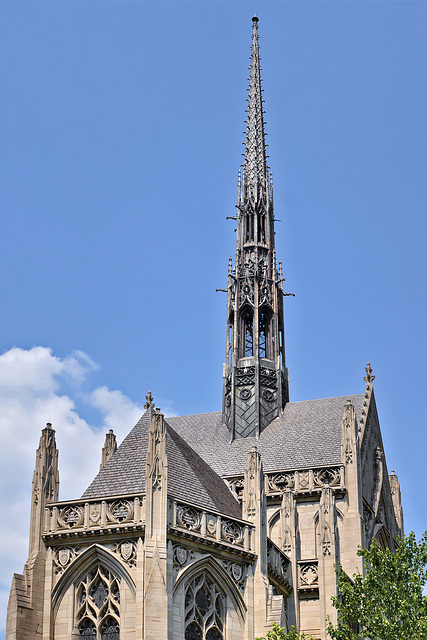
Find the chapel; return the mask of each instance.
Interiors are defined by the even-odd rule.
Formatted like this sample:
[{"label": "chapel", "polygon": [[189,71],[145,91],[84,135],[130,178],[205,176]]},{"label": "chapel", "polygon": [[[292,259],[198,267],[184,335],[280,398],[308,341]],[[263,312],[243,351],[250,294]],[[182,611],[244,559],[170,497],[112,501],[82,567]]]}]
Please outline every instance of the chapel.
[{"label": "chapel", "polygon": [[147,393],[144,414],[119,446],[112,430],[106,436],[99,472],[80,498],[59,501],[58,452],[51,423],[43,428],[37,453],[32,487],[29,555],[22,574],[14,574],[9,598],[6,640],[250,640],[267,634],[274,621],[289,629],[291,625],[318,640],[327,640],[326,618],[337,619],[330,599],[337,591],[334,565],[339,561],[349,576],[362,567],[356,550],[375,539],[384,548],[394,549],[397,536],[403,535],[403,515],[398,477],[387,469],[373,387],[374,375],[368,362],[362,385],[355,395],[291,402],[285,354],[283,298],[282,264],[276,260],[272,176],[267,164],[258,37],[258,17],[252,17],[252,41],[244,161],[239,179],[236,215],[236,256],[228,266],[226,355],[223,370],[223,399],[221,411],[166,418]]}]

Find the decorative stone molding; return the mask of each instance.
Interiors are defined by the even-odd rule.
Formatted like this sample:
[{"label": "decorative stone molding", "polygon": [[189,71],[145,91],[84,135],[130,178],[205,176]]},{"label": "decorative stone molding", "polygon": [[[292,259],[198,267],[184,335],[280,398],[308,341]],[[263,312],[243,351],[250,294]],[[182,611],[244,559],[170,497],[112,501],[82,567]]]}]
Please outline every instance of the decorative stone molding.
[{"label": "decorative stone molding", "polygon": [[239,524],[234,521],[230,520],[222,520],[221,525],[221,539],[233,544],[241,546],[243,545],[244,535],[244,528]]},{"label": "decorative stone molding", "polygon": [[[266,482],[266,494],[268,498],[273,498],[280,495],[289,488],[296,494],[315,493],[320,494],[321,490],[326,487],[331,487],[336,491],[345,490],[344,479],[344,469],[343,465],[331,466],[313,469],[291,470],[285,470],[265,474]],[[244,480],[243,476],[235,476],[224,479],[233,494],[242,499],[244,492]]]},{"label": "decorative stone molding", "polygon": [[313,474],[314,483],[315,487],[319,487],[340,486],[340,468],[334,467],[329,468],[322,468],[324,469],[315,470]]},{"label": "decorative stone molding", "polygon": [[227,561],[223,561],[222,564],[227,572],[236,584],[242,593],[244,592],[247,577],[248,565],[244,563],[240,563],[233,561],[229,562]]},{"label": "decorative stone molding", "polygon": [[55,576],[60,576],[63,572],[75,559],[84,549],[84,547],[78,546],[72,546],[68,547],[61,547],[53,550],[53,556],[54,570]]},{"label": "decorative stone molding", "polygon": [[142,522],[142,510],[144,498],[140,496],[129,496],[105,501],[94,500],[90,501],[78,500],[80,501],[52,503],[46,506],[45,513],[44,537],[49,537],[59,533],[61,537],[72,537],[71,533],[79,533],[84,531],[83,535],[88,535],[94,533],[105,534],[109,529],[120,530],[140,530]]},{"label": "decorative stone molding", "polygon": [[133,540],[125,540],[114,544],[112,547],[112,551],[118,555],[122,561],[126,563],[129,567],[133,568],[136,564],[136,547],[137,543]]},{"label": "decorative stone molding", "polygon": [[120,523],[130,522],[133,521],[134,509],[132,501],[126,500],[118,500],[111,503],[107,503],[107,518],[109,522]]},{"label": "decorative stone molding", "polygon": [[178,525],[192,531],[199,531],[201,526],[201,513],[192,507],[183,505],[177,505],[176,517]]},{"label": "decorative stone molding", "polygon": [[281,473],[271,474],[267,474],[268,491],[269,490],[273,492],[278,492],[282,491],[286,489],[291,489],[295,487],[295,473],[291,472],[290,473],[282,472]]},{"label": "decorative stone molding", "polygon": [[199,537],[203,537],[206,542],[210,540],[216,543],[222,543],[250,551],[250,532],[252,528],[250,524],[236,519],[228,518],[222,518],[217,514],[207,511],[198,509],[190,505],[175,501],[172,501],[172,506],[169,525],[171,531],[183,532],[185,531]]},{"label": "decorative stone molding", "polygon": [[316,560],[307,560],[303,561],[298,561],[298,589],[303,591],[308,590],[318,590],[319,586],[318,561]]}]

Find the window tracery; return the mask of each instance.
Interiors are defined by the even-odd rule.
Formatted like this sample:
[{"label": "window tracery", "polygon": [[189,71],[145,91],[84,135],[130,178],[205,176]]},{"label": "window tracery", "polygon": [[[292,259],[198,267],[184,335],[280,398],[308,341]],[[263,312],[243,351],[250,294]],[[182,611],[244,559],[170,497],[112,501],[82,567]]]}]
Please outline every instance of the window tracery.
[{"label": "window tracery", "polygon": [[185,595],[185,640],[224,640],[223,630],[224,628],[225,606],[224,597],[222,593],[212,581],[204,574],[202,574],[194,579],[187,587]]},{"label": "window tracery", "polygon": [[79,584],[76,591],[76,625],[81,638],[88,640],[120,640],[120,592],[118,579],[109,571],[99,564],[95,569],[91,570]]}]

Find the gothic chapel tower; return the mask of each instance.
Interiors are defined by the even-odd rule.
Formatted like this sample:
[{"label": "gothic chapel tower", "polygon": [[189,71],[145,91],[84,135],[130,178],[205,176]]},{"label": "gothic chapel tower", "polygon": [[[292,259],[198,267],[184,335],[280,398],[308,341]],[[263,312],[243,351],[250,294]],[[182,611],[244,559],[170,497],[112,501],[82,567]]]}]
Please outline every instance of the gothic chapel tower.
[{"label": "gothic chapel tower", "polygon": [[247,116],[243,174],[239,173],[237,215],[237,239],[235,266],[230,261],[228,277],[227,334],[226,362],[224,366],[223,401],[223,418],[231,434],[231,439],[246,437],[258,437],[268,424],[281,413],[289,399],[288,388],[288,373],[285,365],[283,299],[283,280],[280,262],[277,270],[274,240],[273,181],[267,164],[258,36],[258,18],[254,16]]}]

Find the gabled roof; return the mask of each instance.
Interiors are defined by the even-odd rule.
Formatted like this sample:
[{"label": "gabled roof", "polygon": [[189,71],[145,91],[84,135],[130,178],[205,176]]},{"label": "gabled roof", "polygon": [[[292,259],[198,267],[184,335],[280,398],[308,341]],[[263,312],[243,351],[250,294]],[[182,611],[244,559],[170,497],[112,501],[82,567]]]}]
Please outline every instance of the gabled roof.
[{"label": "gabled roof", "polygon": [[357,417],[359,417],[363,406],[364,394],[286,403],[283,415],[275,419],[260,435],[259,441],[253,438],[237,438],[230,445],[230,434],[227,428],[221,424],[221,413],[217,412],[169,418],[169,423],[196,452],[221,476],[243,475],[249,450],[255,445],[261,454],[264,471],[287,470],[341,464],[341,421],[345,403],[349,399],[355,407]]},{"label": "gabled roof", "polygon": [[[166,447],[168,463],[168,495],[174,498],[192,503],[206,509],[213,510],[232,517],[241,518],[241,507],[237,500],[231,493],[225,483],[215,472],[182,438],[166,421],[167,434]],[[104,466],[84,493],[82,498],[105,498],[111,496],[145,492],[145,473],[149,426],[150,426],[152,412],[150,408],[144,414],[110,459]]]}]

